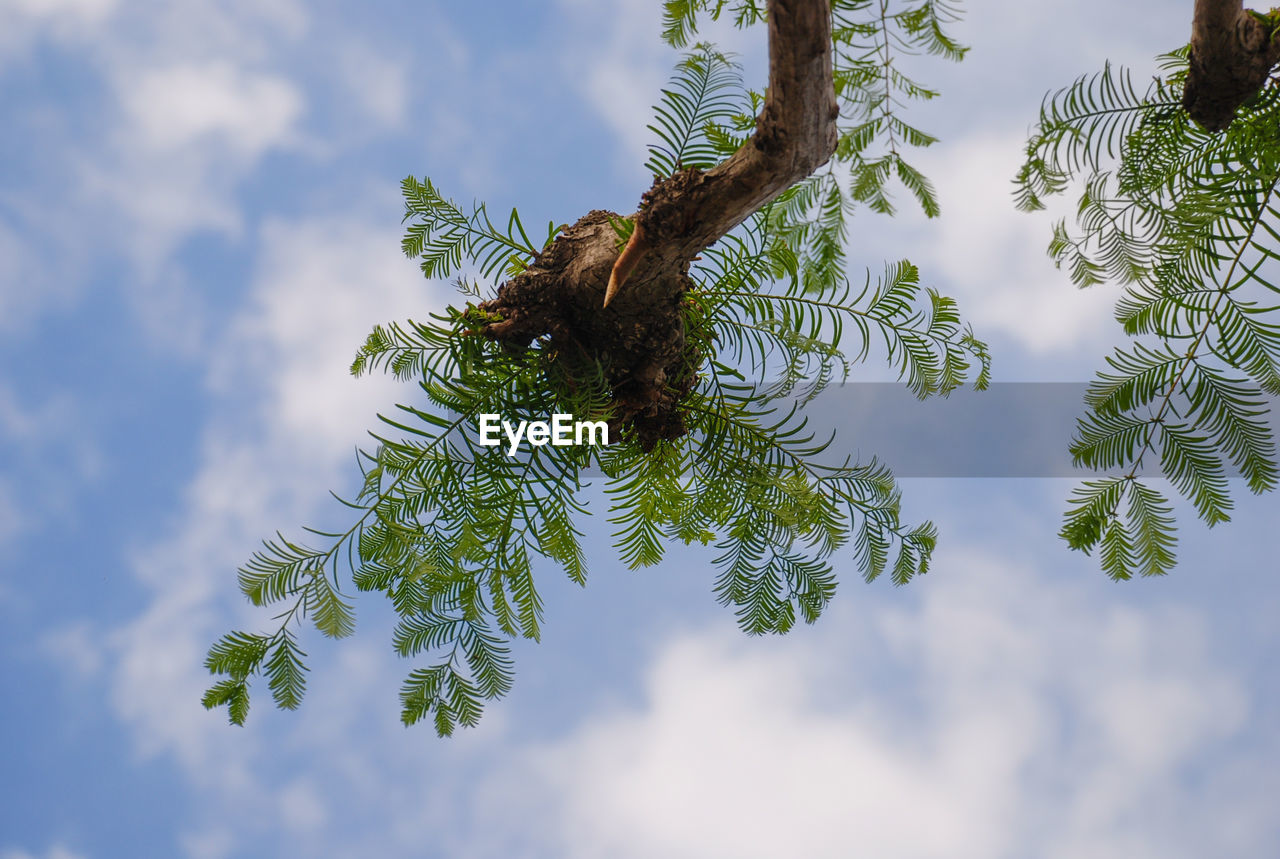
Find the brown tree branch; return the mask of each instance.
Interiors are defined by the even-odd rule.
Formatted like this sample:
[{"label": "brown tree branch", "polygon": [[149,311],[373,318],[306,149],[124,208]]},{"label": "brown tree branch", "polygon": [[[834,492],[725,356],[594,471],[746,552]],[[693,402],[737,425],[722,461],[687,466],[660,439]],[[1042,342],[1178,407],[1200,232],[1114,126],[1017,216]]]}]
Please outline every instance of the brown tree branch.
[{"label": "brown tree branch", "polygon": [[692,257],[734,228],[760,207],[828,161],[836,148],[838,107],[834,91],[830,0],[772,0],[768,3],[770,72],[767,94],[753,137],[731,158],[705,175],[705,180],[667,203],[663,218],[678,218],[691,226],[679,242],[682,253]]},{"label": "brown tree branch", "polygon": [[1189,71],[1184,90],[1183,105],[1191,117],[1208,131],[1220,131],[1229,125],[1241,105],[1260,90],[1280,57],[1280,43],[1272,28],[1244,9],[1242,0],[1196,0],[1194,7]]},{"label": "brown tree branch", "polygon": [[[719,239],[784,190],[809,175],[828,160],[836,148],[838,106],[834,92],[830,0],[768,0],[770,73],[766,99],[752,138],[727,161],[707,173],[687,170],[656,185],[646,196],[641,211],[636,214],[637,224],[643,225],[643,238],[629,243],[620,263],[635,267],[635,255],[647,251],[658,257],[659,268],[686,261]],[[616,269],[610,279],[615,294],[625,280]]]},{"label": "brown tree branch", "polygon": [[686,431],[679,405],[695,383],[704,356],[686,336],[683,313],[690,261],[768,202],[826,162],[836,150],[838,109],[833,82],[830,0],[768,0],[769,89],[753,135],[729,160],[707,172],[688,168],[657,182],[643,197],[627,247],[619,254],[613,213],[593,210],[558,236],[525,271],[500,286],[496,297],[480,307],[499,318],[476,332],[519,348],[540,339],[566,378],[604,368],[613,394],[612,415],[618,429],[630,428],[647,450],[660,439],[676,438]]}]

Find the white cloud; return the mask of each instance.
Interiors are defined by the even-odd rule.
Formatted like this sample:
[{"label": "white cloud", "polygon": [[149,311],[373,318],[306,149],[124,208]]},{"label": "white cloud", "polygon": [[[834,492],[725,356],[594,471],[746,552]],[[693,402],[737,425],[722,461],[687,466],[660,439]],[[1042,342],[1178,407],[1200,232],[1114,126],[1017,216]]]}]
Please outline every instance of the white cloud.
[{"label": "white cloud", "polygon": [[70,673],[78,680],[88,680],[100,675],[103,665],[103,650],[93,628],[87,623],[81,622],[51,630],[41,637],[40,645],[45,654],[55,663],[62,667],[70,669]]},{"label": "white cloud", "polygon": [[[295,531],[327,500],[326,490],[350,483],[354,445],[361,443],[377,408],[388,409],[405,387],[385,379],[353,380],[346,371],[352,354],[373,324],[432,309],[437,297],[398,252],[396,234],[347,217],[291,223],[276,222],[263,229],[263,262],[255,277],[251,301],[214,352],[222,357],[209,382],[220,399],[215,420],[203,444],[203,463],[190,486],[177,533],[137,556],[135,572],[152,593],[145,612],[109,637],[114,667],[113,697],[117,714],[133,729],[143,754],[170,752],[202,782],[212,760],[223,759],[216,778],[241,790],[249,778],[245,756],[257,741],[253,729],[232,736],[223,726],[224,714],[206,714],[197,701],[209,681],[201,666],[207,645],[231,623],[266,623],[260,612],[250,614],[240,606],[233,571],[274,527]],[[302,794],[291,808],[300,816],[306,809]],[[226,605],[235,604],[241,620],[227,618]]]},{"label": "white cloud", "polygon": [[[0,477],[0,546],[2,546],[26,529],[29,524],[21,511],[16,490],[7,479]],[[0,599],[3,599],[4,592],[0,589]]]},{"label": "white cloud", "polygon": [[60,844],[54,844],[42,853],[37,854],[15,848],[9,848],[0,853],[0,859],[86,859],[86,854],[73,851]]},{"label": "white cloud", "polygon": [[[648,156],[647,147],[656,140],[647,127],[653,120],[652,109],[682,52],[674,51],[661,40],[662,6],[645,0],[615,0],[606,4],[591,0],[559,0],[573,24],[572,41],[563,55],[567,79],[580,89],[588,104],[597,112],[621,142],[615,158],[619,169],[629,174],[644,175],[643,165]],[[732,28],[727,16],[717,23],[703,15],[697,39],[710,41],[748,66],[747,85],[763,89],[767,71],[758,61],[765,51],[766,41],[763,25],[743,31]],[[758,72],[758,80],[749,76]]]},{"label": "white cloud", "polygon": [[160,0],[133,0],[122,8],[117,19],[120,25],[98,48],[109,66],[114,68],[159,67],[187,62],[229,61],[239,66],[254,67],[272,64],[281,52],[308,34],[311,18],[307,6],[299,0],[188,0],[181,4]]},{"label": "white cloud", "polygon": [[[222,390],[232,379],[252,377],[263,386],[270,414],[264,416],[272,430],[307,451],[348,454],[377,409],[387,406],[388,393],[407,390],[378,376],[356,380],[348,372],[352,358],[374,325],[411,315],[423,318],[445,298],[444,289],[425,282],[415,266],[401,255],[396,228],[374,229],[354,219],[335,217],[296,223],[273,221],[263,227],[264,249],[252,296],[214,370],[215,384]],[[388,198],[380,211],[395,212],[394,203]]]},{"label": "white cloud", "polygon": [[917,242],[910,254],[926,274],[934,272],[952,284],[966,319],[972,321],[980,336],[1006,335],[1034,355],[1077,348],[1096,356],[1103,344],[1110,342],[1117,328],[1111,315],[1117,293],[1108,287],[1081,291],[1071,284],[1065,272],[1058,271],[1046,254],[1052,221],[1070,201],[1058,201],[1054,212],[1031,215],[1014,209],[1010,182],[1021,160],[1024,142],[1022,131],[1003,133],[983,132],[951,141],[917,158],[923,171],[935,181],[944,216],[932,222],[908,213],[905,222],[913,225]]},{"label": "white cloud", "polygon": [[68,18],[78,20],[103,18],[114,10],[117,4],[115,0],[4,0],[0,8],[26,17],[42,19]]},{"label": "white cloud", "polygon": [[[314,782],[312,774],[331,772],[345,756],[333,751],[366,731],[372,694],[347,700],[348,684],[329,702],[318,688],[303,714],[273,715],[267,689],[257,684],[252,718],[244,729],[227,728],[225,711],[206,712],[198,701],[211,680],[201,665],[208,646],[228,628],[265,629],[271,624],[269,613],[246,606],[236,587],[234,571],[276,526],[294,538],[328,501],[327,491],[349,483],[354,470],[353,445],[363,442],[376,408],[389,408],[406,387],[387,379],[352,380],[346,372],[352,353],[373,324],[429,311],[440,298],[398,251],[398,228],[371,225],[351,215],[290,223],[275,221],[262,230],[263,251],[249,300],[213,350],[222,357],[210,378],[215,414],[202,446],[202,465],[189,486],[174,534],[136,554],[135,574],[149,595],[140,614],[121,627],[98,634],[105,643],[112,709],[126,727],[140,756],[170,755],[207,806],[181,838],[187,856],[214,857],[234,854],[244,837],[288,836],[317,846],[309,855],[324,855],[335,824],[333,793]],[[286,758],[295,746],[312,762],[294,769],[283,784],[261,770],[261,760]],[[355,671],[358,677],[384,679],[376,704],[394,704],[394,669],[384,661]],[[299,740],[299,727],[311,720],[341,727],[342,737],[328,737],[330,751],[320,755],[321,742]],[[312,687],[323,687],[329,674],[322,654],[312,651]],[[400,736],[394,712],[386,712],[382,729]],[[74,644],[77,630],[65,630],[50,646]],[[247,818],[258,822],[228,831],[226,820]],[[352,679],[346,671],[330,681],[340,687]]]},{"label": "white cloud", "polygon": [[0,447],[11,459],[3,463],[7,473],[0,476],[0,545],[40,525],[55,512],[66,508],[77,489],[99,477],[102,469],[102,455],[92,440],[84,433],[77,402],[66,394],[50,393],[34,404],[25,400],[9,386],[0,381]]},{"label": "white cloud", "polygon": [[181,291],[182,279],[164,276],[171,251],[188,235],[206,229],[234,236],[242,230],[242,214],[235,198],[239,183],[254,170],[267,151],[303,146],[299,124],[306,104],[301,91],[281,75],[252,71],[221,60],[204,63],[118,69],[113,80],[122,108],[106,148],[84,152],[75,159],[90,207],[112,210],[115,218],[103,222],[117,234],[121,248],[139,265],[143,283],[137,289],[140,307],[148,304],[148,293]]},{"label": "white cloud", "polygon": [[317,786],[310,779],[299,778],[283,788],[277,796],[280,819],[284,826],[290,830],[312,833],[322,829],[328,821],[329,816],[327,808]]},{"label": "white cloud", "polygon": [[[32,19],[0,38],[14,50],[33,44],[45,31],[60,35],[51,50],[69,53],[91,82],[72,90],[65,104],[56,97],[15,112],[15,127],[35,140],[44,157],[31,165],[38,185],[16,187],[4,200],[19,220],[0,229],[0,252],[15,244],[26,253],[0,253],[0,309],[32,316],[81,293],[88,279],[121,257],[137,265],[126,292],[157,339],[177,330],[165,347],[198,344],[184,321],[204,315],[189,280],[172,268],[172,252],[192,234],[208,230],[234,238],[244,227],[237,194],[268,153],[305,148],[309,144],[302,129],[308,101],[300,85],[279,70],[283,53],[307,30],[305,10],[293,0],[169,3],[140,0],[111,11],[108,4],[63,1],[23,3],[25,9],[38,8],[48,27]],[[68,224],[92,224],[93,241],[70,237]],[[5,31],[5,16],[17,14],[13,5],[0,11],[0,34]]]},{"label": "white cloud", "polygon": [[36,41],[45,36],[70,42],[82,42],[95,36],[116,10],[118,0],[0,0],[0,68],[9,60],[29,50]]},{"label": "white cloud", "polygon": [[971,820],[974,793],[958,793],[952,780],[924,757],[893,743],[874,719],[852,713],[815,713],[803,663],[777,654],[745,654],[740,646],[706,639],[681,641],[666,648],[649,681],[651,710],[602,720],[542,758],[543,776],[565,794],[563,844],[570,855],[689,856],[841,855],[853,844],[869,856],[942,855],[959,844],[976,846],[982,855],[993,855],[992,831],[985,821]]},{"label": "white cloud", "polygon": [[234,835],[225,827],[208,829],[197,833],[189,833],[179,839],[187,859],[221,859],[232,854],[236,843]]},{"label": "white cloud", "polygon": [[566,59],[576,70],[571,79],[577,82],[587,100],[622,142],[617,160],[624,169],[635,171],[644,163],[651,134],[645,127],[649,120],[651,105],[668,74],[673,55],[659,40],[661,10],[658,4],[643,2],[616,2],[601,10],[598,4],[574,0],[561,0],[573,19],[578,22],[585,37],[577,50],[567,53]]},{"label": "white cloud", "polygon": [[337,71],[341,90],[354,109],[373,123],[361,123],[361,131],[394,129],[400,127],[406,119],[409,99],[408,65],[395,60],[372,48],[354,42],[340,49]]},{"label": "white cloud", "polygon": [[33,409],[19,402],[17,396],[8,385],[0,386],[0,430],[9,441],[32,443],[38,440],[43,432],[56,428],[59,418],[56,407],[48,403],[42,408]]},{"label": "white cloud", "polygon": [[146,0],[119,5],[78,0],[0,2],[0,64],[48,40],[49,69],[70,61],[83,82],[65,94],[51,91],[37,102],[19,101],[11,117],[14,134],[31,141],[32,154],[16,168],[22,173],[0,200],[8,217],[0,217],[0,331],[27,332],[40,316],[72,307],[89,288],[100,287],[122,259],[134,269],[115,280],[154,342],[171,354],[191,356],[207,345],[205,284],[175,264],[174,252],[195,233],[212,232],[233,240],[243,234],[245,218],[238,195],[268,154],[314,147],[303,130],[308,101],[301,86],[280,69],[282,55],[307,29],[305,10],[293,0],[193,0],[179,4]]},{"label": "white cloud", "polygon": [[36,311],[63,303],[73,290],[72,285],[66,282],[66,268],[58,264],[63,260],[53,261],[42,258],[36,249],[23,239],[22,234],[0,221],[0,331],[22,331],[29,327],[31,317]]},{"label": "white cloud", "polygon": [[142,69],[135,78],[120,81],[120,94],[126,114],[136,129],[130,141],[150,150],[167,151],[213,141],[247,158],[256,158],[270,148],[289,145],[303,109],[303,96],[290,82],[276,75],[249,72],[224,61],[199,64],[186,64]]},{"label": "white cloud", "polygon": [[[1042,90],[1065,85],[1076,75],[1097,71],[1105,61],[1129,64],[1149,63],[1156,53],[1177,48],[1190,37],[1191,7],[1171,4],[1164,0],[1140,0],[1120,5],[1104,0],[1077,0],[1071,3],[1027,3],[1020,0],[989,0],[983,3],[965,4],[963,21],[957,29],[960,39],[973,47],[963,66],[982,65],[990,76],[983,89],[1032,86]],[[1057,80],[1039,80],[1042,72],[1065,76]],[[1027,70],[1028,74],[1010,74],[1011,69]]]},{"label": "white cloud", "polygon": [[[1249,800],[1252,792],[1266,789],[1262,767],[1210,790],[1191,773],[1226,771],[1221,743],[1246,727],[1247,702],[1241,681],[1209,656],[1202,624],[1184,609],[1102,607],[1077,590],[985,555],[974,555],[927,585],[920,608],[825,618],[815,637],[758,643],[711,633],[667,643],[650,671],[645,704],[591,718],[569,737],[529,756],[533,780],[551,790],[519,789],[542,797],[529,814],[556,821],[545,849],[572,856],[839,856],[856,854],[881,857],[1148,856],[1261,855],[1237,851],[1241,842],[1263,852],[1277,823]],[[1243,800],[1255,813],[1232,833],[1222,832],[1217,821]]]}]

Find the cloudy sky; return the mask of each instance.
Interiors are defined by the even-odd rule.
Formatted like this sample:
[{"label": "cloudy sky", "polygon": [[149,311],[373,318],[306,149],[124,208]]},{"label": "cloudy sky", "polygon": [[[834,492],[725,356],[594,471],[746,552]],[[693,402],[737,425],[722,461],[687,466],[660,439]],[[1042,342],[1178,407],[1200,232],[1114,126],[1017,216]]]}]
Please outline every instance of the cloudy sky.
[{"label": "cloudy sky", "polygon": [[[399,254],[399,179],[429,174],[454,199],[520,207],[527,224],[571,222],[592,207],[631,212],[645,187],[646,113],[676,56],[660,43],[658,0],[335,3],[330,0],[0,0],[0,511],[0,858],[484,856],[1260,857],[1280,844],[1280,750],[1274,550],[1264,541],[1277,499],[1239,496],[1235,522],[1208,532],[1184,514],[1181,566],[1168,579],[1115,585],[1054,537],[1069,480],[906,479],[906,515],[939,523],[943,541],[930,574],[905,588],[862,584],[848,560],[839,597],[819,624],[782,638],[746,639],[710,595],[710,554],[674,550],[660,568],[629,573],[616,561],[603,523],[585,521],[592,581],[582,590],[545,571],[545,642],[517,648],[518,685],[477,727],[447,740],[398,722],[397,686],[408,669],[389,648],[390,615],[377,598],[361,599],[358,635],[338,644],[307,636],[313,671],[302,710],[279,714],[261,693],[245,729],[200,706],[206,646],[227,628],[267,622],[242,604],[233,573],[264,535],[341,520],[326,490],[351,488],[363,430],[402,393],[386,379],[351,380],[345,367],[373,323],[425,315],[453,297]],[[961,306],[994,351],[999,381],[1085,381],[1116,337],[1108,289],[1077,293],[1043,256],[1051,222],[1013,211],[1009,182],[1043,94],[1114,59],[1150,76],[1154,55],[1186,41],[1191,2],[972,0],[959,34],[974,50],[958,68],[924,62],[919,73],[945,92],[915,118],[944,141],[919,160],[941,192],[943,218],[858,216],[849,251],[859,269],[906,256]],[[764,32],[717,31],[761,75]]]}]

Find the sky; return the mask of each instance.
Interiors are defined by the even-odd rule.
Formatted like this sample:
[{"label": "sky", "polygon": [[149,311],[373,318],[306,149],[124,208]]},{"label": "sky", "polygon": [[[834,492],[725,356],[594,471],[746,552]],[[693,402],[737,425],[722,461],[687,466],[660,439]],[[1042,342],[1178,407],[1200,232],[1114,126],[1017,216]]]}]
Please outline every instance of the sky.
[{"label": "sky", "polygon": [[[543,642],[517,644],[517,686],[472,729],[445,740],[399,723],[397,689],[409,667],[390,648],[391,614],[376,596],[357,599],[358,634],[339,643],[305,635],[312,671],[302,709],[278,713],[261,688],[245,728],[200,707],[206,647],[229,627],[266,627],[237,591],[234,572],[264,536],[342,521],[328,493],[355,485],[354,447],[406,389],[385,378],[351,379],[345,369],[371,325],[441,310],[455,295],[400,254],[400,179],[428,175],[454,199],[520,209],[526,224],[571,222],[592,208],[631,212],[644,189],[648,111],[678,55],[662,44],[657,0],[311,3],[284,0],[0,0],[0,476],[0,859],[84,859],[121,856],[230,857],[495,856],[1260,857],[1280,845],[1280,700],[1276,680],[1275,498],[1237,491],[1235,521],[1207,531],[1182,507],[1181,563],[1168,578],[1114,584],[1055,536],[1071,480],[913,477],[902,481],[906,518],[935,520],[943,536],[930,573],[905,587],[862,583],[851,558],[840,561],[841,591],[821,621],[784,637],[746,638],[712,596],[710,553],[673,548],[661,566],[633,573],[619,564],[602,515],[583,520],[591,580],[582,590],[548,567],[538,579],[547,606]],[[912,117],[942,140],[917,160],[939,189],[943,217],[857,215],[848,248],[857,269],[908,256],[991,344],[997,381],[1086,382],[1118,337],[1112,288],[1076,291],[1044,255],[1052,217],[1015,212],[1009,183],[1043,95],[1111,61],[1154,75],[1154,56],[1187,40],[1190,2],[970,0],[957,35],[973,49],[959,67],[923,60],[918,73],[944,93]],[[764,31],[712,30],[757,85],[763,80]],[[887,378],[874,361],[861,378]]]}]

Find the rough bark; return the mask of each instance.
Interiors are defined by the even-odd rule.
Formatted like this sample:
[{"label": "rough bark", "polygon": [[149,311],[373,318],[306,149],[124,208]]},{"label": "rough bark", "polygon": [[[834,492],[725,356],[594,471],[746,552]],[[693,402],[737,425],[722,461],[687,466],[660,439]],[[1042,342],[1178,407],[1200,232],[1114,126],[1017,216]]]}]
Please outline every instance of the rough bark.
[{"label": "rough bark", "polygon": [[1191,117],[1208,131],[1218,131],[1227,127],[1235,116],[1236,110],[1265,84],[1272,69],[1280,59],[1280,39],[1276,38],[1274,27],[1244,10],[1242,0],[1196,0],[1194,8],[1189,73],[1184,89],[1183,104]]},{"label": "rough bark", "polygon": [[[686,339],[681,306],[689,286],[688,265],[696,255],[745,220],[750,214],[825,163],[835,151],[837,107],[832,76],[830,0],[772,0],[768,3],[769,87],[753,136],[732,158],[708,172],[689,168],[654,183],[631,218],[637,228],[621,266],[617,235],[610,223],[613,213],[593,210],[561,234],[525,272],[500,286],[495,299],[481,306],[502,318],[479,332],[520,349],[539,340],[556,361],[603,363],[613,390],[613,429],[634,433],[646,450],[662,439],[679,437],[686,429],[678,406],[695,382],[703,357]],[[606,286],[614,293],[605,307]]]}]

